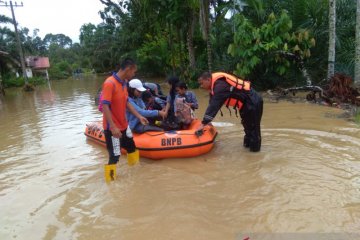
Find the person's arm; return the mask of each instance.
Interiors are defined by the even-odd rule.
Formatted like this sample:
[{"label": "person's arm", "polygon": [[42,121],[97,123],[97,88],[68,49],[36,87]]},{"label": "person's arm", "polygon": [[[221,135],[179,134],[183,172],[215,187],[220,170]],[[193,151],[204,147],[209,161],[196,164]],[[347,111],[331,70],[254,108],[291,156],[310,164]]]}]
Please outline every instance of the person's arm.
[{"label": "person's arm", "polygon": [[202,123],[199,127],[198,130],[202,130],[203,129],[205,125],[209,124],[215,117],[217,113],[220,109],[226,100],[230,97],[230,93],[228,84],[223,82],[219,82],[215,84],[214,89],[214,94],[210,99],[209,104],[206,110],[203,118]]},{"label": "person's arm", "polygon": [[117,128],[112,119],[112,115],[108,104],[103,104],[103,113],[107,122],[109,123],[110,127],[110,131],[111,131],[113,136],[117,138],[120,138],[122,134],[119,128]]},{"label": "person's arm", "polygon": [[190,93],[191,103],[191,107],[194,109],[198,109],[198,103],[195,93],[191,92]]},{"label": "person's arm", "polygon": [[130,102],[128,100],[127,104],[127,108],[132,114],[136,116],[143,125],[147,125],[149,123],[147,119],[137,112],[136,110]]},{"label": "person's arm", "polygon": [[165,108],[165,119],[167,116],[170,108],[170,104],[171,98],[169,94],[167,97]]},{"label": "person's arm", "polygon": [[165,110],[166,102],[165,100],[158,98],[160,97],[155,97],[154,101],[159,105],[160,105],[163,110]]},{"label": "person's arm", "polygon": [[142,116],[147,118],[148,117],[155,117],[159,116],[159,114],[158,110],[147,110],[145,109],[145,105],[143,101],[141,99],[137,99],[135,100],[131,98],[128,99],[128,100],[130,103],[138,113]]}]

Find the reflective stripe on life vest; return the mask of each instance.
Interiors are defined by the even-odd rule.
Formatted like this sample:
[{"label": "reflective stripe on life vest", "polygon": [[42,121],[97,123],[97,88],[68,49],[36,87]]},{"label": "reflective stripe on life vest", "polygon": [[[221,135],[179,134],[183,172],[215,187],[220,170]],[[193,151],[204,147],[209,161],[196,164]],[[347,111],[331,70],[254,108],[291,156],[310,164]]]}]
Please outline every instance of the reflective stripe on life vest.
[{"label": "reflective stripe on life vest", "polygon": [[222,78],[225,78],[226,82],[237,89],[241,90],[242,89],[248,91],[250,90],[250,85],[251,85],[249,81],[246,81],[236,77],[236,76],[222,72],[217,72],[212,74],[211,93],[213,96],[213,88],[216,81]]}]

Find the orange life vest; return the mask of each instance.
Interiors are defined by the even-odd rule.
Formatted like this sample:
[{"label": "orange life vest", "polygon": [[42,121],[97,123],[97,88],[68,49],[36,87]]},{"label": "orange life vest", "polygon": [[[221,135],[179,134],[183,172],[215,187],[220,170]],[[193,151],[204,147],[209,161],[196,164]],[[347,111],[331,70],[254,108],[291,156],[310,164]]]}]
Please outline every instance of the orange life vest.
[{"label": "orange life vest", "polygon": [[[213,90],[215,82],[221,78],[225,78],[226,82],[230,84],[232,87],[230,88],[232,92],[234,88],[241,90],[250,91],[250,85],[251,85],[249,81],[246,81],[236,77],[236,76],[227,73],[221,72],[217,72],[212,74],[211,91],[211,95],[215,94],[214,93]],[[226,107],[231,106],[241,109],[241,108],[243,104],[240,100],[232,98],[228,98],[226,101]]]}]

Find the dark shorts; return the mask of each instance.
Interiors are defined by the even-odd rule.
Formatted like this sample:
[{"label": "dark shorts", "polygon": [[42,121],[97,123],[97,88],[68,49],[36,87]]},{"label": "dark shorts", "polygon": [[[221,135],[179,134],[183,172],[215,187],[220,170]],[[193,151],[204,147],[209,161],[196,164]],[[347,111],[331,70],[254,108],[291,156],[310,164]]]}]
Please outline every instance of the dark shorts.
[{"label": "dark shorts", "polygon": [[[119,160],[120,154],[121,156],[120,151],[117,151],[116,140],[118,139],[113,139],[116,141],[114,143],[112,137],[112,132],[109,130],[104,130],[105,139],[106,141],[106,145],[109,155],[109,160],[108,164],[116,164]],[[123,136],[117,140],[119,140],[119,145],[127,151],[127,153],[131,153],[135,152],[136,148],[134,141],[132,137],[128,137],[126,133],[126,130],[122,131],[121,130],[122,135]]]}]

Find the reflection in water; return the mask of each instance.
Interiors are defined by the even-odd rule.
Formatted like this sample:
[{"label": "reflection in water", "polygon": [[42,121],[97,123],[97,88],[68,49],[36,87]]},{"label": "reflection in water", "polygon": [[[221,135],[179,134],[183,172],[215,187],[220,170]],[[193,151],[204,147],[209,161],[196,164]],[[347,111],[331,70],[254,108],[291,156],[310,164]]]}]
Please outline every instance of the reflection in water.
[{"label": "reflection in water", "polygon": [[[360,148],[360,129],[356,124],[340,119],[325,117],[327,113],[338,114],[340,110],[306,104],[280,103],[266,103],[262,124],[263,134],[262,151],[255,154],[242,147],[243,132],[240,120],[224,111],[224,117],[218,116],[213,123],[220,130],[214,149],[208,154],[192,159],[174,159],[159,161],[143,159],[139,165],[132,168],[128,167],[123,156],[118,167],[119,179],[110,185],[104,183],[102,165],[106,163],[107,154],[104,148],[86,140],[83,133],[85,124],[100,117],[94,102],[94,96],[102,80],[83,79],[54,82],[51,91],[45,86],[32,93],[26,93],[16,90],[8,90],[5,98],[0,105],[0,198],[1,204],[0,239],[233,239],[241,237],[241,233],[270,232],[360,232],[358,226],[360,218],[360,166],[359,162]],[[201,118],[207,103],[207,93],[201,90],[195,90],[200,103],[200,109],[196,114]]]}]

